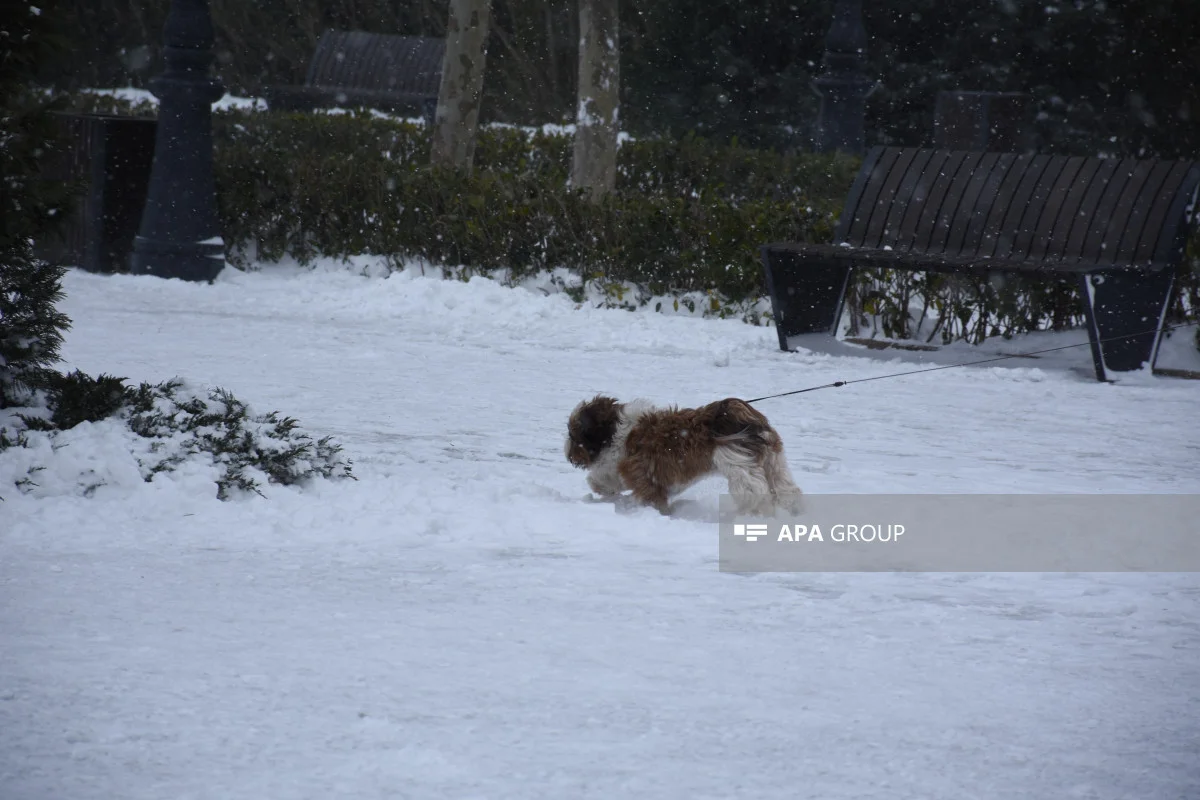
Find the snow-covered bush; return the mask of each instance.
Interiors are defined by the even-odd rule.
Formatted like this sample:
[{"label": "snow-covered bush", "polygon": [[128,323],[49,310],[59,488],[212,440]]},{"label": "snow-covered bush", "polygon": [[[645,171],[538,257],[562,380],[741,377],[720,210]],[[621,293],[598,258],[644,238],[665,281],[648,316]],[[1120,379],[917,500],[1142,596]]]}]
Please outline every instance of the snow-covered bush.
[{"label": "snow-covered bush", "polygon": [[38,475],[46,472],[85,495],[108,483],[121,470],[119,465],[97,465],[73,452],[59,457],[59,444],[72,438],[64,435],[91,423],[116,422],[127,435],[118,434],[144,482],[187,465],[192,471],[201,470],[211,477],[217,497],[224,500],[243,492],[263,493],[264,484],[299,485],[313,478],[353,478],[351,463],[341,456],[341,448],[328,437],[314,440],[299,429],[296,420],[273,413],[258,414],[227,391],[217,388],[200,390],[177,379],[157,384],[125,385],[123,379],[104,375],[94,378],[79,372],[55,377],[41,395],[42,405],[0,418],[0,491],[10,484],[23,493],[36,492],[40,487]]},{"label": "snow-covered bush", "polygon": [[353,477],[350,462],[341,457],[342,448],[327,437],[315,440],[299,430],[297,421],[274,412],[257,414],[227,391],[217,388],[201,393],[189,388],[181,381],[174,380],[154,385],[144,383],[127,393],[128,403],[125,411],[130,429],[140,436],[162,442],[161,446],[153,448],[155,457],[142,463],[148,480],[158,472],[172,469],[183,460],[195,454],[204,454],[221,467],[222,473],[216,482],[218,497],[225,499],[235,490],[260,492],[263,481],[285,485],[297,484],[314,477],[329,478]]}]

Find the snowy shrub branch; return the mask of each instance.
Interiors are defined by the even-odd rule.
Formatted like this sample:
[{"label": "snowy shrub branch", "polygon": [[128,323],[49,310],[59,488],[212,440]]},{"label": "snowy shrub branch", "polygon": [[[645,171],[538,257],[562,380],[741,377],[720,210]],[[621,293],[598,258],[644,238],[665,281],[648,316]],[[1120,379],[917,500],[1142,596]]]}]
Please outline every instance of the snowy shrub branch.
[{"label": "snowy shrub branch", "polygon": [[350,463],[340,457],[341,448],[326,437],[315,441],[298,430],[297,420],[276,413],[255,414],[244,404],[223,388],[210,389],[203,395],[187,389],[180,380],[153,385],[144,383],[127,392],[127,418],[130,429],[136,434],[163,443],[155,449],[155,457],[143,463],[147,480],[159,472],[171,470],[185,458],[204,454],[223,469],[217,484],[218,498],[225,499],[234,491],[252,491],[261,494],[262,481],[286,485],[297,484],[314,477],[329,478],[353,477]]}]

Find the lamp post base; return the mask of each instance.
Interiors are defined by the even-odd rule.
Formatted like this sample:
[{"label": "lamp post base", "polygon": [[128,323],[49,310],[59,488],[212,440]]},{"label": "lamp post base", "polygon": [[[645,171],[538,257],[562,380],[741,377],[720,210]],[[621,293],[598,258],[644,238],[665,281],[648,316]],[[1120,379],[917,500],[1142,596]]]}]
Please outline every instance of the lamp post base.
[{"label": "lamp post base", "polygon": [[201,282],[212,282],[225,266],[224,243],[219,237],[199,242],[179,242],[148,239],[142,236],[136,236],[134,244],[134,253],[131,260],[130,273]]}]

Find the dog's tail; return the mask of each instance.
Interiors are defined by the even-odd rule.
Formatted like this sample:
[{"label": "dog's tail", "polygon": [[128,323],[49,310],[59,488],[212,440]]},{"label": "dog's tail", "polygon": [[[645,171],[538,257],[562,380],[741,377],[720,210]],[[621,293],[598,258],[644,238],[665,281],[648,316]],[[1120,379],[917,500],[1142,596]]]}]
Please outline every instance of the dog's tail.
[{"label": "dog's tail", "polygon": [[742,400],[735,398],[728,398],[711,405],[712,415],[711,429],[717,442],[739,444],[757,449],[775,450],[781,448],[781,440],[764,415]]}]

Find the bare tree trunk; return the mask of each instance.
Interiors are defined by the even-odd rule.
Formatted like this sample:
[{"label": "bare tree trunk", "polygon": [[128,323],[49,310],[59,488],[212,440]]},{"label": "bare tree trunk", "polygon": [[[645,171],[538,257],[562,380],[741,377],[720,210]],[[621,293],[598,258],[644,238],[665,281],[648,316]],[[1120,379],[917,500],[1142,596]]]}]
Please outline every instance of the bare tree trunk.
[{"label": "bare tree trunk", "polygon": [[599,198],[615,187],[619,100],[619,71],[618,0],[579,0],[579,18],[580,28],[578,101],[572,170],[572,185],[588,191],[593,198]]},{"label": "bare tree trunk", "polygon": [[548,76],[550,85],[551,95],[555,100],[559,97],[558,52],[558,42],[555,33],[554,15],[555,9],[547,2],[544,7],[544,15],[546,31],[546,44]]},{"label": "bare tree trunk", "polygon": [[486,58],[486,48],[490,19],[490,0],[450,0],[443,71],[434,126],[431,162],[436,165],[447,165],[470,170],[472,165]]}]

